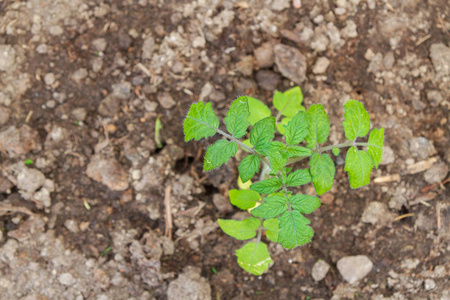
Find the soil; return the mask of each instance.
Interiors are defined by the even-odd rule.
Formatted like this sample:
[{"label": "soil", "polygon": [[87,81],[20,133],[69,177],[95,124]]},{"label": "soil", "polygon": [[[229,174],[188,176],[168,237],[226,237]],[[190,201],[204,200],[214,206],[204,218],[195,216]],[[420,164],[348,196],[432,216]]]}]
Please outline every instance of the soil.
[{"label": "soil", "polygon": [[[325,1],[249,0],[245,1],[217,0],[177,1],[173,0],[73,1],[30,0],[22,1],[0,0],[0,298],[8,299],[179,299],[174,282],[192,290],[191,299],[449,299],[450,243],[449,179],[450,149],[449,111],[450,105],[450,7],[446,1],[407,1],[349,0]],[[248,274],[238,266],[234,252],[244,244],[224,234],[217,225],[217,218],[243,218],[244,211],[224,209],[213,202],[214,196],[228,196],[228,189],[237,188],[237,160],[208,173],[202,171],[203,154],[211,140],[185,143],[181,125],[191,104],[199,100],[212,101],[216,112],[222,119],[233,99],[244,94],[260,99],[272,108],[272,89],[283,91],[300,84],[304,95],[304,105],[324,104],[332,124],[329,144],[343,142],[343,105],[348,98],[363,101],[375,128],[385,127],[385,158],[379,169],[373,171],[371,185],[352,191],[343,168],[344,152],[337,158],[335,187],[322,197],[322,206],[310,216],[315,234],[311,244],[288,251],[273,243],[268,244],[274,264],[262,277]],[[296,49],[306,57],[305,80],[293,83],[287,76],[283,66],[273,62],[273,47],[280,43]],[[354,255],[365,255],[374,263],[371,272],[354,285],[346,282],[336,266],[340,258]],[[324,260],[332,267],[323,280],[316,282],[310,274],[316,261]],[[369,205],[380,201],[390,217],[384,218]],[[264,43],[270,54],[264,62],[254,54]],[[330,64],[322,71],[314,66],[320,57],[326,57]],[[159,140],[154,131],[158,117],[162,124]],[[309,184],[298,191],[313,194]],[[193,277],[185,286],[175,280]],[[168,228],[168,214],[172,216],[172,229]],[[376,215],[367,222],[366,214]]]}]

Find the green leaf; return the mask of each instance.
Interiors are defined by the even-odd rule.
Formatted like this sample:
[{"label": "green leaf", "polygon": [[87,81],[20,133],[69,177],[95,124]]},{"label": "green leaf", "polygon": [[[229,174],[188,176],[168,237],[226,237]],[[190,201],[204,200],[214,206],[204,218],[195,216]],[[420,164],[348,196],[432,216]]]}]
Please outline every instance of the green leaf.
[{"label": "green leaf", "polygon": [[26,164],[24,165],[28,165],[26,166],[31,165],[34,163],[32,159],[26,159],[24,163]]},{"label": "green leaf", "polygon": [[382,161],[383,152],[384,138],[384,128],[380,128],[382,129],[373,129],[370,133],[368,142],[369,146],[367,147],[368,151],[369,154],[373,161],[376,168],[378,168],[379,163]]},{"label": "green leaf", "polygon": [[299,210],[285,211],[278,219],[280,222],[279,226],[278,241],[284,248],[291,249],[297,246],[300,246],[310,242],[312,237],[314,236],[314,232],[311,227],[307,226],[311,222],[300,214]]},{"label": "green leaf", "polygon": [[300,143],[304,140],[308,133],[308,123],[306,113],[303,111],[299,111],[285,127],[286,144],[291,145],[295,145]]},{"label": "green leaf", "polygon": [[216,141],[213,145],[208,146],[205,156],[204,163],[204,171],[209,171],[220,166],[228,161],[231,157],[235,155],[238,149],[237,144],[224,139]]},{"label": "green leaf", "polygon": [[243,182],[247,182],[248,180],[252,179],[255,174],[256,173],[257,173],[259,169],[260,159],[258,156],[254,155],[248,155],[243,159],[239,165],[238,169],[240,177]]},{"label": "green leaf", "polygon": [[329,135],[330,129],[330,122],[328,117],[322,104],[316,104],[311,106],[310,106],[306,114],[308,122],[308,133],[305,139],[307,143],[307,147],[311,149],[316,148],[317,144],[324,143],[327,139]]},{"label": "green leaf", "polygon": [[275,132],[275,117],[267,117],[257,122],[253,127],[250,132],[250,141],[257,151],[260,151],[269,148],[269,142],[274,138]]},{"label": "green leaf", "polygon": [[295,187],[303,185],[309,183],[311,180],[310,170],[308,169],[301,169],[293,172],[288,175],[286,182],[287,185],[291,187]]},{"label": "green leaf", "polygon": [[340,149],[336,147],[333,147],[332,149],[332,153],[336,156],[338,156],[340,153]]},{"label": "green leaf", "polygon": [[286,117],[282,119],[281,122],[277,123],[276,125],[277,129],[280,133],[280,134],[284,135],[285,134],[285,130],[284,126],[287,125],[292,118],[290,118]]},{"label": "green leaf", "polygon": [[346,139],[353,141],[358,137],[363,137],[367,135],[370,129],[370,118],[362,103],[358,101],[354,100],[348,100],[344,106],[345,111],[343,125],[345,133]]},{"label": "green leaf", "polygon": [[297,194],[289,198],[289,202],[293,208],[300,211],[301,213],[305,214],[309,214],[313,212],[315,210],[320,207],[321,203],[319,198],[314,196],[307,195],[301,194]]},{"label": "green leaf", "polygon": [[287,161],[287,158],[283,156],[280,150],[264,150],[263,153],[269,158],[270,166],[272,173],[276,173],[277,172],[283,168]]},{"label": "green leaf", "polygon": [[256,231],[261,224],[261,220],[251,217],[241,221],[231,220],[218,219],[218,223],[221,228],[226,234],[239,240],[247,240],[256,237],[257,233]]},{"label": "green leaf", "polygon": [[290,154],[287,156],[291,157],[308,156],[312,155],[312,151],[309,149],[304,147],[296,146],[288,146],[286,149],[286,153]]},{"label": "green leaf", "polygon": [[351,188],[355,189],[366,185],[370,183],[370,177],[371,171],[373,167],[373,163],[371,158],[367,152],[359,150],[354,146],[347,151],[344,170],[348,172],[350,184]]},{"label": "green leaf", "polygon": [[248,118],[250,115],[247,96],[242,96],[234,100],[229,109],[225,118],[224,119],[228,132],[234,136],[235,138],[239,138],[243,136],[247,133],[247,129],[250,125]]},{"label": "green leaf", "polygon": [[305,110],[301,104],[303,100],[303,95],[300,88],[298,86],[286,91],[283,93],[276,91],[273,98],[273,103],[276,109],[284,116],[288,117],[292,117],[300,110]]},{"label": "green leaf", "polygon": [[248,99],[248,103],[250,114],[250,115],[247,120],[249,121],[252,126],[262,119],[271,116],[271,112],[267,105],[266,105],[262,102],[259,100],[252,97],[247,97]]},{"label": "green leaf", "polygon": [[263,222],[263,225],[266,230],[266,236],[269,240],[273,242],[277,242],[278,238],[279,226],[279,221],[276,219],[268,219]]},{"label": "green leaf", "polygon": [[271,194],[277,191],[281,188],[282,183],[281,179],[274,177],[273,178],[269,178],[269,179],[258,182],[255,183],[250,186],[250,189],[258,192],[262,194]]},{"label": "green leaf", "polygon": [[187,117],[184,122],[184,126],[185,142],[189,141],[192,139],[199,140],[202,138],[213,136],[216,132],[216,130],[219,126],[219,120],[212,108],[212,103],[207,103],[205,104],[201,101],[195,104],[192,104],[187,115]]},{"label": "green leaf", "polygon": [[260,194],[258,192],[250,190],[241,190],[233,189],[229,191],[229,196],[231,203],[232,204],[243,210],[246,210],[254,207],[256,204],[261,198]]},{"label": "green leaf", "polygon": [[[250,143],[250,139],[246,139],[241,142],[250,148],[253,148],[253,145]],[[250,153],[252,152],[248,150],[245,148],[241,148],[248,153]]]},{"label": "green leaf", "polygon": [[287,199],[285,195],[276,194],[276,195],[265,197],[263,203],[257,207],[251,210],[251,214],[256,217],[262,218],[269,219],[276,217],[284,212],[287,208]]},{"label": "green leaf", "polygon": [[268,266],[274,262],[270,257],[266,244],[261,242],[258,243],[250,242],[241,247],[243,248],[236,250],[237,261],[241,268],[250,273],[256,275],[262,275],[270,267]]},{"label": "green leaf", "polygon": [[328,191],[332,188],[334,180],[335,172],[335,166],[333,161],[328,154],[322,154],[314,153],[311,157],[309,164],[311,168],[310,171],[313,183],[316,191],[318,195],[321,195]]}]

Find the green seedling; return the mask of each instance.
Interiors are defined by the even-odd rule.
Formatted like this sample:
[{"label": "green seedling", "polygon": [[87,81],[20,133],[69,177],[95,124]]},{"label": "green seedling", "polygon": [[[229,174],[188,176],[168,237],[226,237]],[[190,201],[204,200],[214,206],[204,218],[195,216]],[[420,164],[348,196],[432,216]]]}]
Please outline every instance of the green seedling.
[{"label": "green seedling", "polygon": [[33,164],[34,163],[32,159],[26,159],[24,163],[26,163],[24,164],[28,166]]},{"label": "green seedling", "polygon": [[162,148],[163,146],[162,142],[161,141],[160,132],[162,128],[162,124],[160,119],[161,115],[158,115],[158,116],[155,123],[155,141],[157,148]]},{"label": "green seedling", "polygon": [[[226,131],[219,128],[220,122],[210,103],[199,102],[192,104],[184,122],[185,141],[196,140],[211,137],[218,133],[223,137],[207,147],[204,162],[204,171],[210,171],[227,163],[229,159],[237,154],[239,148],[245,151],[246,156],[241,160],[238,169],[244,187],[259,173],[259,179],[247,189],[239,190],[231,190],[229,194],[231,203],[241,209],[248,210],[252,216],[241,221],[218,219],[219,225],[225,233],[239,240],[252,240],[236,251],[238,264],[249,273],[261,276],[273,263],[266,244],[262,241],[263,233],[268,241],[280,243],[287,250],[309,243],[314,235],[310,222],[305,216],[312,213],[322,204],[317,196],[294,193],[289,189],[311,183],[319,196],[329,191],[334,184],[335,172],[335,165],[328,151],[338,157],[341,148],[349,148],[346,155],[344,169],[348,174],[351,189],[359,188],[369,184],[372,168],[377,168],[382,158],[384,138],[384,128],[370,130],[370,118],[362,103],[355,100],[349,100],[344,104],[345,118],[343,124],[345,135],[348,141],[341,144],[322,146],[327,141],[330,131],[330,122],[323,105],[319,104],[311,105],[307,111],[302,105],[303,95],[299,86],[282,93],[276,91],[273,103],[278,112],[277,116],[272,118],[270,109],[260,101],[251,97],[243,96],[233,101],[224,120]],[[309,158],[308,168],[294,170],[292,164]],[[357,139],[369,135],[368,142],[357,142]],[[277,129],[282,136],[276,136]]]}]

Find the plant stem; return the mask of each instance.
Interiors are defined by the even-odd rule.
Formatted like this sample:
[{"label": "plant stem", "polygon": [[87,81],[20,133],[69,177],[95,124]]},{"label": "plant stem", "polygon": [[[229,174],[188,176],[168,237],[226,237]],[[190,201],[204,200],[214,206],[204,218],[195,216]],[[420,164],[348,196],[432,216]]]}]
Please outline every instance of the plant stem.
[{"label": "plant stem", "polygon": [[258,232],[256,244],[258,244],[261,240],[263,228],[262,224],[259,228],[258,226]]},{"label": "plant stem", "polygon": [[[355,143],[350,141],[351,142],[348,142],[332,145],[326,147],[320,148],[319,149],[320,152],[323,152],[331,150],[334,148],[339,148],[350,147],[354,145],[355,145]],[[357,142],[356,144],[358,144]]]}]

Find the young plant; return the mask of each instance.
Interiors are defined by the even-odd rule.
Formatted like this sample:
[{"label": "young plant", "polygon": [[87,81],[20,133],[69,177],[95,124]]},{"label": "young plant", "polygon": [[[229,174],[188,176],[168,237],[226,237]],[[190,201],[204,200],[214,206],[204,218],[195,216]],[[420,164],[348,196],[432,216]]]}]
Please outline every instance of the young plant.
[{"label": "young plant", "polygon": [[[270,109],[260,101],[251,97],[243,96],[233,101],[224,120],[226,132],[218,128],[220,123],[210,103],[199,102],[192,104],[184,122],[185,142],[213,136],[218,133],[224,138],[207,147],[204,162],[204,170],[208,171],[221,166],[237,153],[239,147],[249,154],[241,160],[238,169],[242,183],[251,183],[251,179],[260,171],[259,180],[250,185],[250,189],[230,190],[229,195],[232,204],[243,210],[249,210],[252,216],[241,221],[219,219],[218,223],[225,233],[239,240],[255,239],[236,251],[237,261],[242,268],[252,274],[261,275],[273,263],[266,244],[261,241],[263,231],[269,241],[280,243],[284,248],[292,249],[310,242],[314,234],[309,221],[304,215],[311,213],[321,206],[319,198],[315,196],[293,193],[290,188],[312,183],[319,196],[330,190],[333,186],[335,174],[335,165],[327,151],[331,151],[335,156],[339,155],[340,148],[350,147],[346,155],[344,171],[348,172],[350,187],[355,189],[369,184],[372,167],[377,168],[382,158],[384,138],[384,128],[370,130],[370,117],[362,104],[355,100],[348,100],[344,106],[345,113],[344,130],[347,142],[324,147],[320,145],[326,142],[330,131],[330,122],[322,104],[311,105],[307,111],[302,105],[303,95],[299,86],[282,93],[276,91],[272,102],[278,111],[277,117],[272,117]],[[309,168],[294,170],[290,165],[305,159],[309,159]],[[276,129],[282,134],[284,142],[275,139]],[[368,142],[357,142],[358,138],[366,136],[370,132]],[[306,141],[306,146],[299,145]],[[246,132],[251,125],[250,133]],[[367,151],[359,148],[366,147]]]}]

